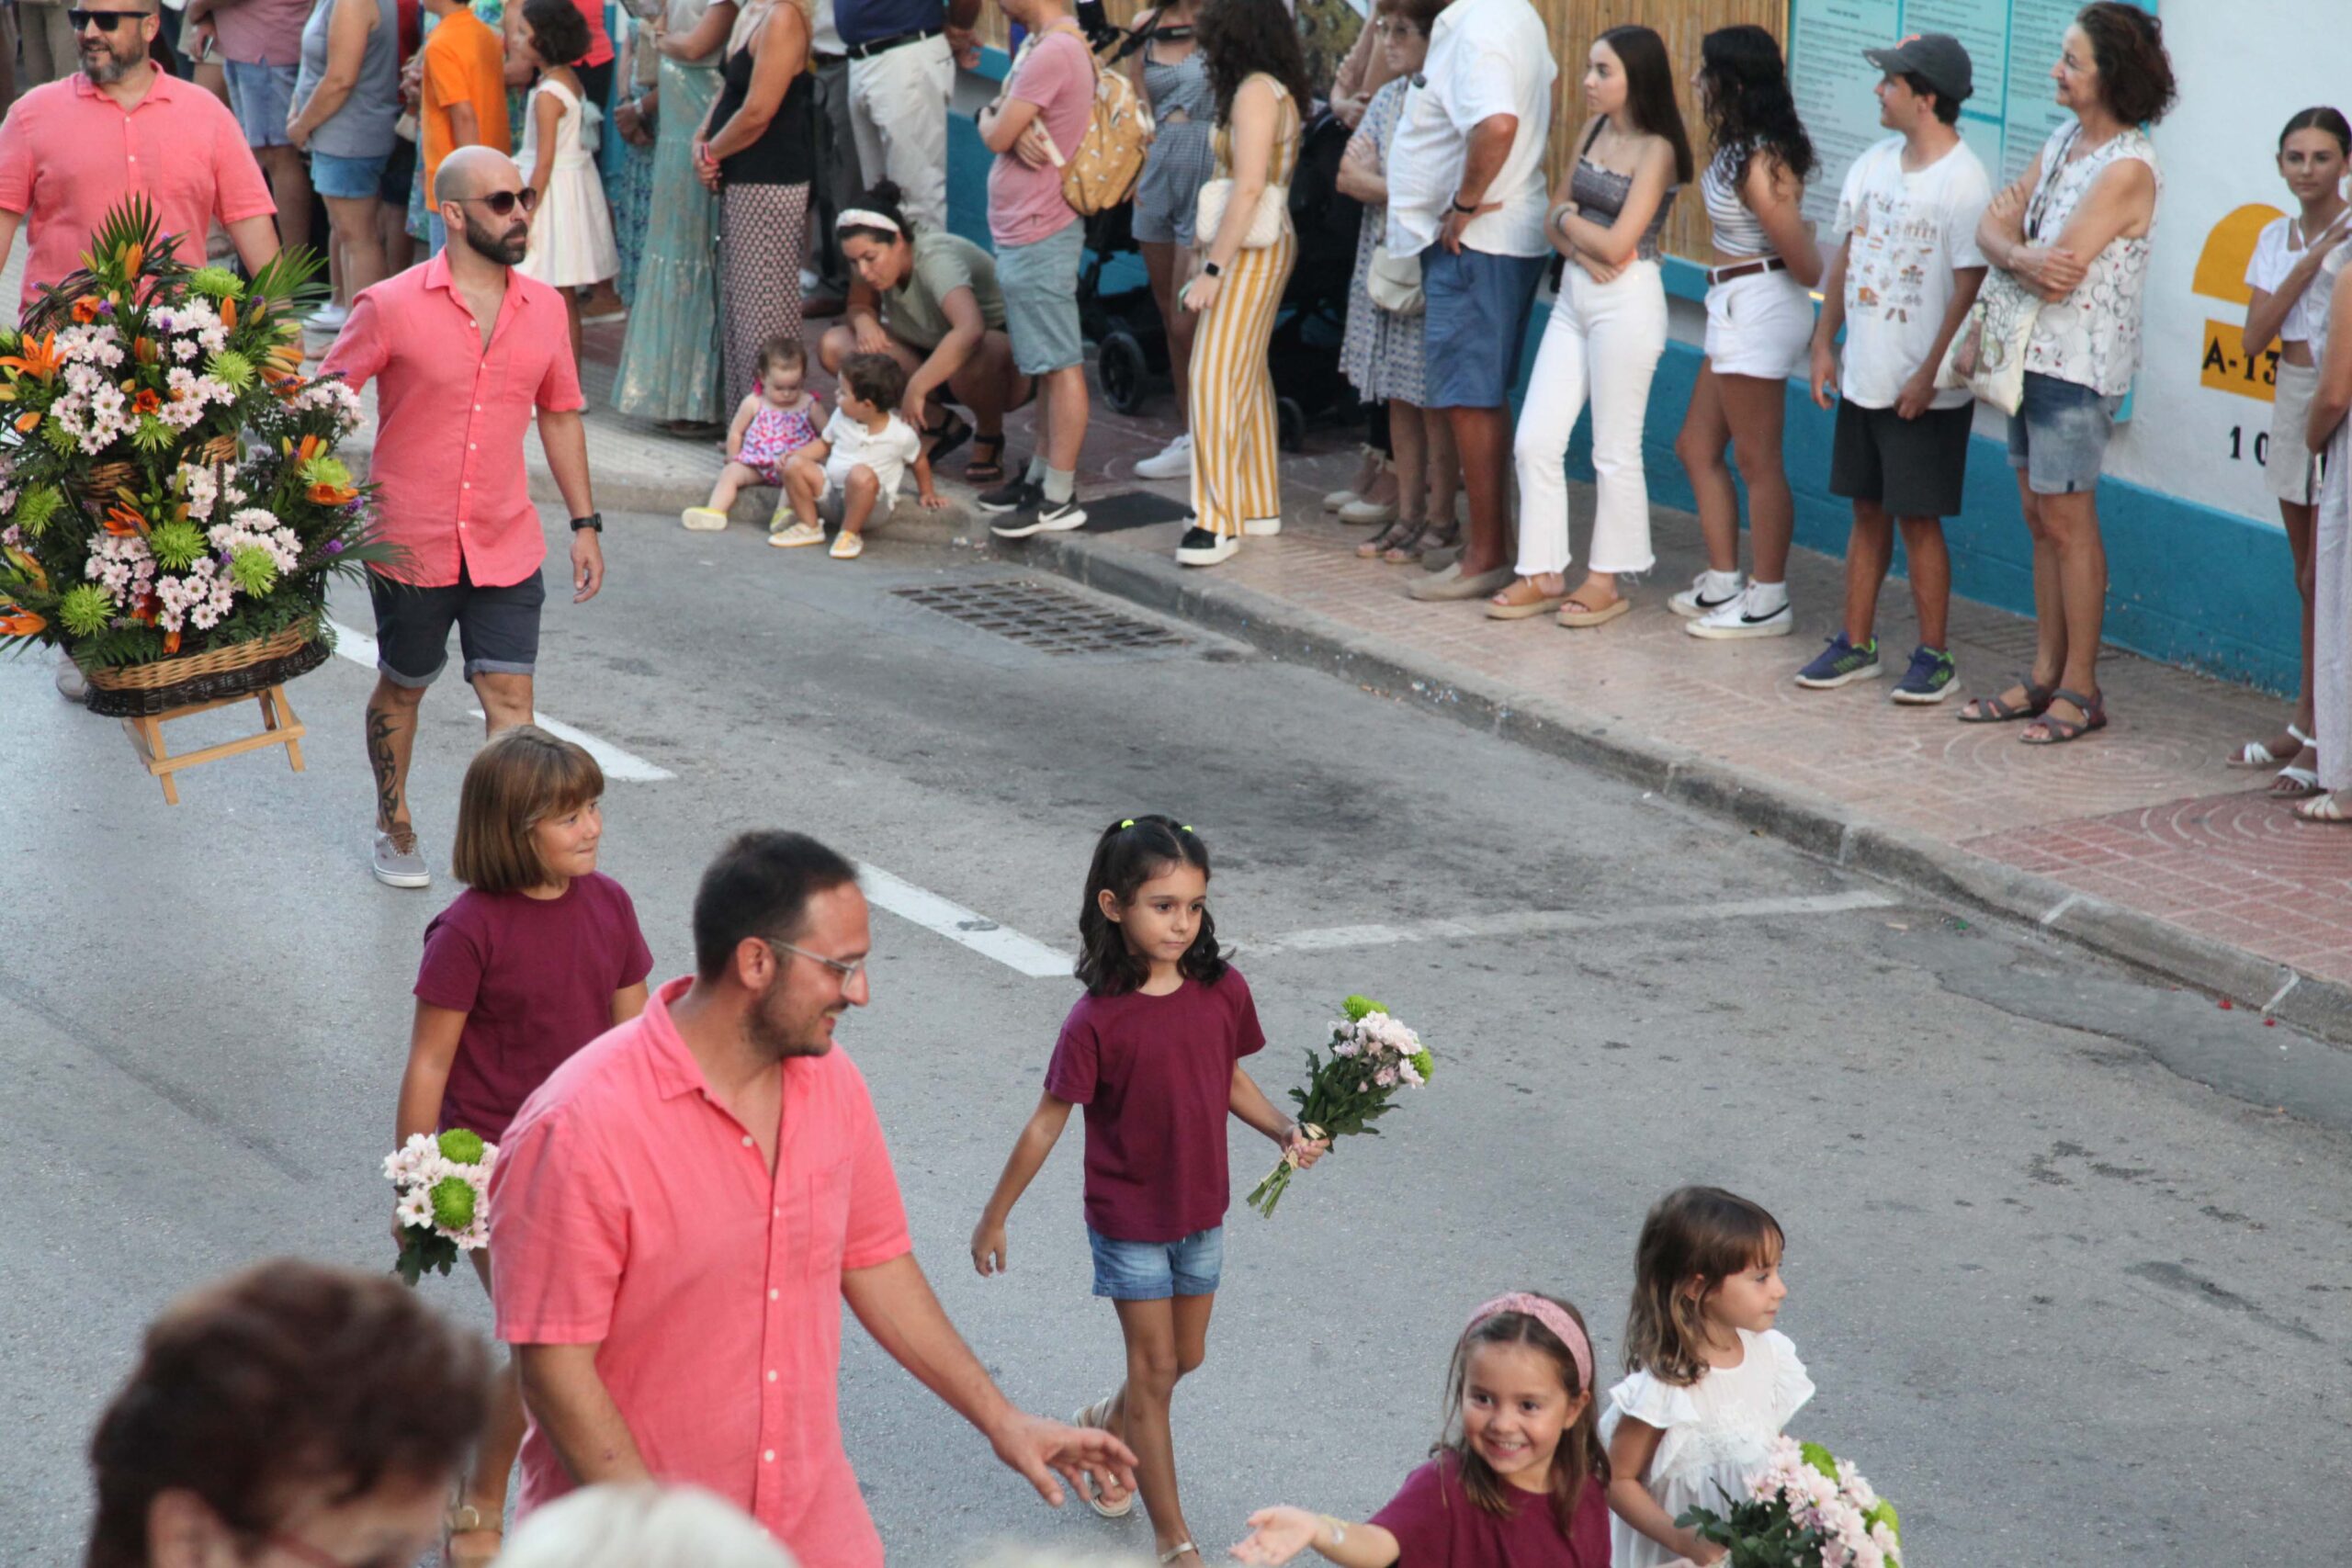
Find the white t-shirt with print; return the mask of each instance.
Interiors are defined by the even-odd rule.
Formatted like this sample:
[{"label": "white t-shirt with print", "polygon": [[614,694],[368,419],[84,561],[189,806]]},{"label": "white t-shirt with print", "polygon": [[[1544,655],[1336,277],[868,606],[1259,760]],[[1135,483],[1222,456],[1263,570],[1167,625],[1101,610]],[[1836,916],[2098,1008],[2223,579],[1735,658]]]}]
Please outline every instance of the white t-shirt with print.
[{"label": "white t-shirt with print", "polygon": [[[2301,220],[2283,216],[2272,220],[2260,232],[2244,280],[2248,288],[2275,294],[2295,265],[2304,258]],[[2282,342],[2315,343],[2326,331],[2330,301],[2322,276],[2315,274],[2312,284],[2287,312],[2278,334]]]},{"label": "white t-shirt with print", "polygon": [[852,468],[862,465],[876,473],[879,500],[885,504],[897,495],[907,467],[921,454],[921,438],[911,426],[894,412],[882,430],[875,433],[836,407],[821,436],[830,448],[824,468],[831,490],[845,490]]},{"label": "white t-shirt with print", "polygon": [[[1855,161],[1844,181],[1832,234],[1851,237],[1845,283],[1846,336],[1841,394],[1862,408],[1889,409],[1934,346],[1953,291],[1955,269],[1987,266],[1976,240],[1976,228],[1994,193],[1985,169],[1963,140],[1922,170],[1907,171],[1903,167],[1904,137],[1897,135],[1877,142]],[[1938,391],[1932,406],[1946,409],[1964,405],[1973,394],[1962,388]]]}]

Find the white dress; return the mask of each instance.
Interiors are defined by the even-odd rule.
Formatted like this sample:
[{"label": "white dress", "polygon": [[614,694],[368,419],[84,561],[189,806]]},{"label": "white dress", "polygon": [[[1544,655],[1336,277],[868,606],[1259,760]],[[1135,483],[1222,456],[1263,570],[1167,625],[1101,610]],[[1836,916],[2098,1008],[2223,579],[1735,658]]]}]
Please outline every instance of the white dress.
[{"label": "white dress", "polygon": [[[1728,1502],[1745,1497],[1745,1479],[1762,1465],[1787,1420],[1812,1397],[1815,1388],[1789,1337],[1773,1329],[1758,1336],[1743,1330],[1738,1335],[1747,1354],[1739,1367],[1714,1370],[1690,1387],[1668,1383],[1645,1371],[1635,1371],[1613,1387],[1599,1425],[1604,1445],[1625,1416],[1631,1416],[1662,1431],[1645,1480],[1648,1490],[1670,1518],[1695,1506],[1727,1514]],[[1677,1556],[1611,1515],[1611,1568],[1656,1568]]]},{"label": "white dress", "polygon": [[620,265],[609,209],[592,156],[582,143],[583,112],[578,96],[553,78],[543,78],[533,89],[524,115],[525,135],[516,161],[528,180],[538,164],[538,104],[543,95],[554,97],[563,108],[557,129],[555,168],[531,223],[528,250],[519,268],[525,275],[559,288],[594,284],[616,277]]}]

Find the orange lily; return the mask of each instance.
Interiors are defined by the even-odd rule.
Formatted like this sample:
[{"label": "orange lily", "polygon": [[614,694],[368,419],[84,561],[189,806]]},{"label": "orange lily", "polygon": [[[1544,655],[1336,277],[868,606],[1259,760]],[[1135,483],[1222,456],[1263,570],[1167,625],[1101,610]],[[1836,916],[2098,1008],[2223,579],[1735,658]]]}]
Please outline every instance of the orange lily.
[{"label": "orange lily", "polygon": [[55,333],[52,330],[36,343],[28,333],[20,342],[20,355],[0,356],[0,368],[15,370],[42,381],[51,380],[62,367],[62,356],[55,347]]},{"label": "orange lily", "polygon": [[164,641],[164,650],[166,655],[175,655],[180,651],[182,634],[178,629],[166,633]]},{"label": "orange lily", "polygon": [[21,434],[29,434],[40,424],[42,415],[39,411],[30,411],[18,416],[14,422],[15,429]]},{"label": "orange lily", "polygon": [[74,299],[71,310],[72,316],[76,324],[87,324],[96,320],[99,313],[100,301],[96,297],[85,295]]},{"label": "orange lily", "polygon": [[220,302],[219,313],[225,328],[233,332],[236,327],[236,301],[223,297]]},{"label": "orange lily", "polygon": [[145,253],[142,243],[133,243],[125,249],[122,255],[122,262],[125,273],[135,277],[142,269]]},{"label": "orange lily", "polygon": [[118,502],[110,507],[104,520],[104,525],[107,533],[119,536],[144,536],[150,532],[151,525],[134,507]]},{"label": "orange lily", "polygon": [[357,491],[352,488],[320,483],[310,486],[306,497],[314,503],[329,506],[343,506],[356,498]]},{"label": "orange lily", "polygon": [[153,625],[156,618],[159,602],[153,592],[146,592],[140,595],[132,606],[130,617],[142,623]]},{"label": "orange lily", "polygon": [[0,604],[0,635],[17,637],[30,637],[40,632],[47,624],[43,617],[12,604]]},{"label": "orange lily", "polygon": [[324,442],[318,435],[304,435],[298,446],[289,443],[286,444],[286,448],[294,458],[298,465],[306,465],[324,452]]},{"label": "orange lily", "polygon": [[157,412],[162,406],[162,400],[156,392],[150,389],[141,389],[135,394],[131,405],[133,412],[141,415],[150,415]]},{"label": "orange lily", "polygon": [[141,363],[153,365],[160,361],[160,351],[158,345],[151,339],[142,335],[133,339],[133,354]]},{"label": "orange lily", "polygon": [[39,590],[45,592],[49,589],[49,579],[40,562],[27,552],[14,547],[0,548],[0,554],[17,568],[20,573]]}]

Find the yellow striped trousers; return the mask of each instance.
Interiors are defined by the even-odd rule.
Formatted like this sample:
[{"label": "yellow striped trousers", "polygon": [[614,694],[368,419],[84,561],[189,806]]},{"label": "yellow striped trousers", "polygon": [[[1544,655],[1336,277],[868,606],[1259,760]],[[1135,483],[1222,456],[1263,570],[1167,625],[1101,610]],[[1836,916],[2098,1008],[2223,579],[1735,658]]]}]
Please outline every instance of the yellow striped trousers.
[{"label": "yellow striped trousers", "polygon": [[1281,516],[1276,399],[1269,362],[1269,347],[1282,297],[1295,259],[1297,240],[1286,226],[1281,239],[1270,248],[1240,250],[1223,276],[1218,298],[1198,324],[1192,352],[1190,412],[1193,448],[1192,498],[1197,525],[1222,536],[1238,536],[1244,521]]}]

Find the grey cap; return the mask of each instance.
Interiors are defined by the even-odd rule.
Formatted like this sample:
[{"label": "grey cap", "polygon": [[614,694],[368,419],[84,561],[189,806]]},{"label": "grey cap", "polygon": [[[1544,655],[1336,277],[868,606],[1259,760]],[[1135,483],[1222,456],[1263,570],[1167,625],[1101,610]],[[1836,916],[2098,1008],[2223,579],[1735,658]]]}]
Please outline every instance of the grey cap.
[{"label": "grey cap", "polygon": [[1865,60],[1883,72],[1917,74],[1939,95],[1956,103],[1967,99],[1973,93],[1973,65],[1967,51],[1957,39],[1946,33],[1912,34],[1893,47],[1862,51]]}]

